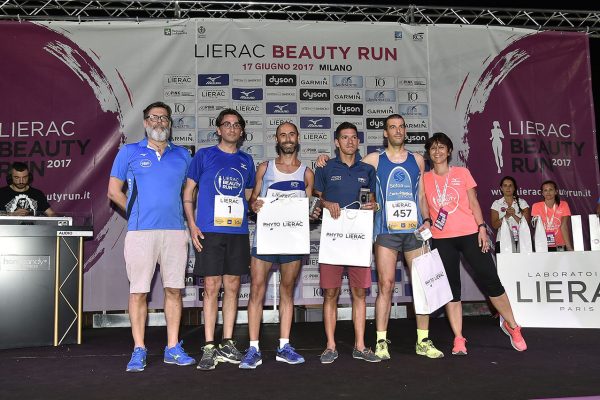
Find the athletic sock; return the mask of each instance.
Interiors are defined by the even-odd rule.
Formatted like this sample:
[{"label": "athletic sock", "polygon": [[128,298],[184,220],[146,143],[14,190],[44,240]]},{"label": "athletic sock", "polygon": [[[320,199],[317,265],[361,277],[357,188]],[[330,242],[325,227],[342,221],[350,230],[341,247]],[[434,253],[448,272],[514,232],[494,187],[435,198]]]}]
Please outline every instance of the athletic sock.
[{"label": "athletic sock", "polygon": [[279,349],[282,349],[285,345],[289,343],[289,338],[279,338]]},{"label": "athletic sock", "polygon": [[376,331],[377,341],[378,343],[381,340],[386,340],[387,332],[388,331]]},{"label": "athletic sock", "polygon": [[250,347],[254,347],[258,352],[259,350],[259,340],[254,340],[256,341],[251,340],[249,345]]},{"label": "athletic sock", "polygon": [[417,329],[417,343],[421,343],[424,339],[428,338],[429,332],[429,330],[425,330]]}]

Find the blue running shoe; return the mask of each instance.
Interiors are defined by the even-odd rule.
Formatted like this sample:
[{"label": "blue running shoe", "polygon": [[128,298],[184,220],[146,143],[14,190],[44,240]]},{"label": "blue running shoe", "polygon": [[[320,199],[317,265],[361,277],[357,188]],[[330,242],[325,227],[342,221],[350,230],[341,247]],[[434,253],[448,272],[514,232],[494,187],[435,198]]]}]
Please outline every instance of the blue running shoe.
[{"label": "blue running shoe", "polygon": [[179,366],[185,366],[195,364],[196,360],[188,355],[184,350],[182,346],[183,341],[181,341],[171,348],[165,347],[164,356],[164,363],[171,364],[175,364]]},{"label": "blue running shoe", "polygon": [[300,364],[305,362],[305,360],[302,356],[295,352],[295,349],[288,343],[282,348],[278,348],[276,355],[276,361],[285,362],[289,364]]},{"label": "blue running shoe", "polygon": [[146,365],[147,349],[140,347],[136,347],[133,352],[130,360],[127,365],[126,372],[139,372],[143,371]]},{"label": "blue running shoe", "polygon": [[247,351],[239,365],[239,369],[255,369],[257,366],[262,365],[262,360],[261,353],[255,347],[251,346]]}]

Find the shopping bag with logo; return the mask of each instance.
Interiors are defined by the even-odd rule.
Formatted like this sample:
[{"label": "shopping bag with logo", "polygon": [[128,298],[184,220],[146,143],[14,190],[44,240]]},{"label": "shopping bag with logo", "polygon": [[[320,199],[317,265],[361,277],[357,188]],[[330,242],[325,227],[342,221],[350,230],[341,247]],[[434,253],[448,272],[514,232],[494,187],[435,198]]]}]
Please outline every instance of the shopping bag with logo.
[{"label": "shopping bag with logo", "polygon": [[511,232],[511,228],[507,220],[503,218],[501,224],[498,235],[498,240],[500,244],[500,253],[513,253],[514,245],[513,247],[514,241],[513,236]]},{"label": "shopping bag with logo", "polygon": [[452,293],[445,270],[437,249],[435,249],[415,258],[412,263],[411,274],[411,280],[413,296],[413,300],[416,314],[430,314],[446,304],[453,299]]},{"label": "shopping bag with logo", "polygon": [[523,216],[519,224],[519,240],[518,245],[520,253],[531,253],[533,250],[531,233],[530,229],[529,224]]},{"label": "shopping bag with logo", "polygon": [[308,199],[295,197],[291,198],[277,197],[275,198],[270,197],[261,199],[264,203],[257,215],[256,232],[257,254],[310,254],[310,239],[308,205]]},{"label": "shopping bag with logo", "polygon": [[369,210],[343,209],[342,208],[340,218],[334,219],[326,208],[324,208],[321,229],[319,259],[319,263],[367,267],[371,267],[373,225],[373,212]]},{"label": "shopping bag with logo", "polygon": [[534,242],[535,248],[535,252],[548,252],[548,245],[545,227],[540,216],[536,216],[534,219],[535,223]]}]

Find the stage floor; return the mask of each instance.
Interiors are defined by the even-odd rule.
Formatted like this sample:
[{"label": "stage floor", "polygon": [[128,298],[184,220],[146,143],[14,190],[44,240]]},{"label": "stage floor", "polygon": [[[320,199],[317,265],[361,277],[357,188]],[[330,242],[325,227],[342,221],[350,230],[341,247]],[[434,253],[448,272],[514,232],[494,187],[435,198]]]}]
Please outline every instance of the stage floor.
[{"label": "stage floor", "polygon": [[[162,352],[166,341],[164,327],[148,327],[146,344],[149,350],[148,365],[143,373],[125,373],[125,367],[130,357],[132,343],[129,328],[88,329],[84,331],[84,345],[0,350],[0,399],[140,399],[145,397],[152,399],[344,399],[365,398],[369,400],[398,399],[534,399],[568,397],[600,396],[600,331],[588,329],[523,329],[529,349],[522,354],[512,349],[508,337],[498,328],[498,320],[490,317],[464,317],[464,328],[469,355],[461,357],[451,355],[452,334],[445,318],[432,319],[430,335],[437,347],[447,355],[442,359],[428,359],[414,354],[416,334],[414,319],[391,320],[388,332],[391,343],[391,360],[378,363],[370,363],[352,359],[353,335],[351,321],[338,321],[336,335],[339,357],[333,364],[321,365],[318,359],[326,344],[322,322],[294,323],[291,343],[307,362],[300,365],[289,365],[274,361],[278,335],[278,324],[263,325],[261,342],[264,364],[253,371],[241,370],[234,364],[219,364],[214,371],[200,371],[193,367],[179,367],[162,363]],[[181,336],[186,350],[195,357],[200,358],[203,335],[202,327],[183,327]],[[241,350],[248,346],[247,325],[238,325],[234,333]],[[373,346],[375,338],[374,321],[367,321],[367,346]]]}]

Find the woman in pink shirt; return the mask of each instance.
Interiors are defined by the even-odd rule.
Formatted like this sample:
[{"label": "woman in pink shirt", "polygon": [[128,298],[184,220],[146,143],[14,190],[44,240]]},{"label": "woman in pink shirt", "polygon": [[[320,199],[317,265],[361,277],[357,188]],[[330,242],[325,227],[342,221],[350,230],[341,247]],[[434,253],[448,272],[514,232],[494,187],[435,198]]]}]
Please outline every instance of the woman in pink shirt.
[{"label": "woman in pink shirt", "polygon": [[476,193],[476,184],[468,169],[461,167],[450,167],[449,162],[453,148],[452,142],[446,134],[438,132],[428,139],[425,146],[426,151],[432,163],[433,169],[424,174],[424,189],[432,221],[431,232],[433,236],[432,245],[437,248],[443,262],[453,294],[453,300],[446,305],[446,313],[455,337],[452,351],[452,355],[467,355],[466,340],[462,333],[462,315],[460,269],[460,256],[463,255],[475,273],[475,277],[482,289],[504,320],[501,328],[510,338],[512,346],[519,351],[527,350],[527,346],[521,334],[521,328],[515,321],[510,303],[498,276],[490,250],[486,227]]},{"label": "woman in pink shirt", "polygon": [[541,189],[544,201],[533,204],[532,211],[532,215],[539,217],[538,224],[540,219],[546,232],[549,251],[560,251],[566,249],[568,252],[573,250],[570,234],[569,221],[569,217],[571,214],[569,206],[565,200],[561,201],[558,192],[557,184],[553,180],[549,180],[542,183]]}]

